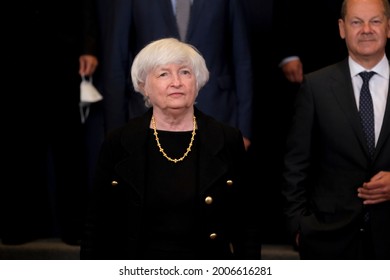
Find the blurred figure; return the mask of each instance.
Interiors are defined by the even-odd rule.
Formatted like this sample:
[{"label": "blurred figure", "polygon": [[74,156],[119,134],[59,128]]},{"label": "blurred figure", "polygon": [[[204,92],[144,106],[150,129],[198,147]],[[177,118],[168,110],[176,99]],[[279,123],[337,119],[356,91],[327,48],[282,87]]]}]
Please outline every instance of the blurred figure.
[{"label": "blurred figure", "polygon": [[[297,85],[291,87],[296,89],[303,80],[303,75],[314,71],[326,66],[337,62],[343,59],[347,54],[347,50],[344,40],[338,36],[337,23],[340,16],[340,7],[343,0],[320,0],[316,1],[304,0],[274,0],[275,12],[275,33],[277,44],[277,62],[284,76],[289,82]],[[288,32],[292,28],[295,30],[306,30],[308,22],[315,22],[322,23],[317,26],[318,32],[308,34],[307,32]],[[390,45],[386,45],[386,50],[389,50]],[[314,11],[309,13],[306,11]]]},{"label": "blurred figure", "polygon": [[150,43],[138,53],[132,64],[131,75],[135,90],[141,94],[148,110],[143,115],[130,120],[128,124],[112,131],[108,136],[102,147],[96,172],[96,176],[81,249],[81,259],[243,259],[250,258],[259,259],[261,247],[256,219],[250,209],[254,197],[247,181],[247,160],[241,132],[236,128],[228,126],[201,112],[195,105],[199,92],[207,84],[209,73],[204,59],[194,47],[173,38],[164,38]]},{"label": "blurred figure", "polygon": [[[337,22],[340,16],[340,7],[343,0],[274,0],[275,12],[275,37],[277,44],[277,62],[287,80],[292,83],[301,83],[303,79],[303,74],[308,73],[323,67],[337,62],[344,58],[347,54],[347,50],[344,42],[338,34],[337,26]],[[312,32],[308,33],[306,29],[309,23],[318,23],[316,32]]]},{"label": "blurred figure", "polygon": [[[288,137],[284,176],[285,182],[283,193],[287,201],[285,211],[290,232],[293,236],[302,259],[390,259],[390,140],[389,61],[385,52],[385,47],[390,34],[390,9],[388,0],[345,0],[342,5],[341,14],[339,21],[339,35],[345,40],[349,55],[342,61],[306,75],[297,97],[291,131]],[[373,106],[372,122],[374,152],[370,154],[370,139],[365,133],[364,104],[360,103],[363,81],[360,76],[370,71],[375,72],[362,94],[370,90]]]},{"label": "blurred figure", "polygon": [[[279,70],[275,73],[279,104],[281,108],[279,116],[282,119],[281,124],[284,141],[288,130],[293,111],[293,104],[300,85],[303,79],[303,75],[339,61],[343,59],[348,53],[343,39],[339,37],[337,22],[340,17],[340,7],[343,0],[274,0],[274,15],[273,34],[275,43],[274,60],[274,65]],[[308,24],[317,23],[316,28],[316,32],[307,32]]]},{"label": "blurred figure", "polygon": [[[196,102],[199,109],[223,122],[239,128],[243,134],[246,148],[249,147],[252,134],[252,72],[249,40],[241,0],[192,0],[190,15],[186,36],[182,40],[192,44],[198,48],[205,58],[210,71],[210,81],[203,89]],[[179,31],[175,16],[177,1],[173,0],[156,1],[152,0],[114,0],[110,12],[110,29],[105,40],[104,52],[106,54],[104,69],[104,90],[106,102],[106,131],[123,124],[130,118],[139,115],[145,111],[141,97],[133,91],[131,83],[128,79],[130,66],[134,57],[145,45],[154,40],[166,37],[174,37],[179,38]]]},{"label": "blurred figure", "polygon": [[13,63],[9,71],[13,75],[5,82],[13,85],[12,102],[16,110],[17,118],[21,123],[11,122],[10,129],[9,146],[11,153],[7,159],[7,177],[12,178],[12,183],[2,185],[1,238],[4,244],[20,244],[38,238],[60,236],[66,243],[77,244],[80,240],[82,220],[85,210],[87,186],[86,179],[86,164],[83,127],[81,122],[79,108],[81,75],[92,76],[98,64],[97,41],[98,32],[96,14],[95,0],[70,0],[65,2],[49,1],[20,1],[14,11],[18,11],[13,18],[18,20],[18,24],[14,26],[7,43],[12,43],[12,51]]}]

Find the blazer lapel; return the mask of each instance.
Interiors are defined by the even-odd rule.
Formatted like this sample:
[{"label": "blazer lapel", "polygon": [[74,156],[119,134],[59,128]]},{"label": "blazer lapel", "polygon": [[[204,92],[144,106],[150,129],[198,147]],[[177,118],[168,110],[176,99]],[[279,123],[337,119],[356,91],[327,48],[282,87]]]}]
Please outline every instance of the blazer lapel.
[{"label": "blazer lapel", "polygon": [[146,158],[145,156],[146,146],[148,142],[148,134],[150,121],[152,113],[152,110],[150,110],[140,118],[133,122],[133,125],[128,128],[123,134],[121,142],[124,148],[128,153],[128,157],[118,164],[116,168],[117,173],[138,193],[142,199],[144,195],[145,178]]},{"label": "blazer lapel", "polygon": [[217,156],[220,152],[224,144],[222,133],[220,127],[212,125],[215,123],[211,122],[206,123],[204,120],[204,115],[201,113],[197,113],[198,124],[199,130],[199,136],[201,144],[201,147],[199,155],[199,187],[201,194],[206,190],[214,183],[224,174],[226,173],[228,168],[227,163],[223,161]]}]

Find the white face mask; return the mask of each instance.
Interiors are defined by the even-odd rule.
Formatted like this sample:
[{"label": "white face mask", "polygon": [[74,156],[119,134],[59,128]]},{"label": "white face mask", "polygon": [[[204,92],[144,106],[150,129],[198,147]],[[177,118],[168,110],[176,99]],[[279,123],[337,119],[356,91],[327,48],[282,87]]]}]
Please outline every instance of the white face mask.
[{"label": "white face mask", "polygon": [[84,76],[82,76],[82,80],[80,86],[80,101],[79,105],[80,109],[81,122],[84,123],[88,117],[91,103],[94,103],[99,101],[103,99],[103,97],[95,87],[92,82],[92,77],[89,77],[88,79]]}]

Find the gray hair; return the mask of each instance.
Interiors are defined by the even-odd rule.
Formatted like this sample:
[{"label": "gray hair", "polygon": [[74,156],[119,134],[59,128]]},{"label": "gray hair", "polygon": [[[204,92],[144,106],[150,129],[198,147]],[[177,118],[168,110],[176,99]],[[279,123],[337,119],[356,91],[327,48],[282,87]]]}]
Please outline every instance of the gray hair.
[{"label": "gray hair", "polygon": [[165,38],[163,39],[157,40],[150,43],[146,46],[136,55],[131,68],[131,77],[133,85],[135,91],[142,94],[145,102],[145,107],[151,107],[149,99],[142,90],[141,84],[145,83],[147,75],[157,67],[169,64],[188,65],[194,72],[196,80],[197,92],[206,84],[209,78],[209,72],[207,68],[205,60],[198,50],[192,45],[182,42],[174,38]]}]

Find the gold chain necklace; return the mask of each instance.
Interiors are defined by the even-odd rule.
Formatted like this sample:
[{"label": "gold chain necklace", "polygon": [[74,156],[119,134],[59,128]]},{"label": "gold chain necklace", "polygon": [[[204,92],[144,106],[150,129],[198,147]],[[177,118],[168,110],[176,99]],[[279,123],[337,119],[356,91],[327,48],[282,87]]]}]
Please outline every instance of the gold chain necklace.
[{"label": "gold chain necklace", "polygon": [[174,159],[170,157],[166,154],[159,141],[158,134],[156,128],[156,124],[154,116],[153,115],[151,119],[152,125],[152,129],[153,127],[156,142],[160,152],[162,153],[165,158],[172,162],[176,163],[180,161],[183,161],[185,157],[186,157],[191,150],[191,148],[193,144],[194,138],[196,134],[196,127],[197,125],[195,116],[193,116],[193,128],[191,140],[188,147],[187,147],[186,151],[182,157],[178,159]]}]

